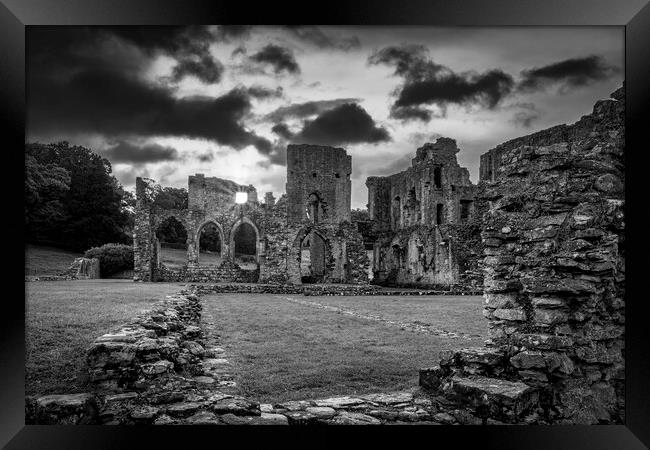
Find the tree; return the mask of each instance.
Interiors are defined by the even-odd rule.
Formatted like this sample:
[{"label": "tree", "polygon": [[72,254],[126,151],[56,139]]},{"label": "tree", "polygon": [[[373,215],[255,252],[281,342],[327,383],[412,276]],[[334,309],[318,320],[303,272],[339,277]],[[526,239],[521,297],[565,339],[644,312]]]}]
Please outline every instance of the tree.
[{"label": "tree", "polygon": [[[172,209],[187,209],[188,203],[188,194],[187,190],[183,188],[163,187],[156,194],[153,202],[154,206],[167,210]],[[161,223],[156,232],[157,237],[161,242],[179,244],[185,244],[187,236],[186,231],[182,224],[175,219],[169,218],[173,220],[166,220]]]},{"label": "tree", "polygon": [[358,209],[352,209],[351,212],[351,221],[352,223],[357,222],[369,221],[370,220],[369,215],[369,213],[367,209],[362,209],[356,208]]},{"label": "tree", "polygon": [[[47,220],[43,222],[33,222],[28,224],[28,235],[32,235],[36,241],[40,241],[43,236],[59,245],[80,251],[110,242],[123,243],[131,243],[132,237],[126,232],[129,222],[128,213],[122,208],[123,189],[119,183],[111,174],[112,168],[108,160],[81,146],[71,146],[66,142],[48,144],[29,143],[25,145],[26,159],[33,158],[36,164],[30,160],[32,180],[39,177],[32,175],[38,172],[38,165],[55,170],[60,180],[64,173],[57,168],[63,168],[69,175],[69,187],[56,198],[61,203],[55,215],[42,205],[36,208],[37,216],[45,214]],[[33,198],[34,184],[26,182],[26,190]],[[35,192],[40,196],[41,192],[47,192],[37,188]],[[56,219],[50,223],[50,217]]]},{"label": "tree", "polygon": [[70,187],[70,176],[67,170],[55,164],[40,164],[32,154],[27,154],[25,160],[25,222],[28,240],[47,240],[52,238],[48,232],[64,223],[67,217],[63,202],[63,197]]}]

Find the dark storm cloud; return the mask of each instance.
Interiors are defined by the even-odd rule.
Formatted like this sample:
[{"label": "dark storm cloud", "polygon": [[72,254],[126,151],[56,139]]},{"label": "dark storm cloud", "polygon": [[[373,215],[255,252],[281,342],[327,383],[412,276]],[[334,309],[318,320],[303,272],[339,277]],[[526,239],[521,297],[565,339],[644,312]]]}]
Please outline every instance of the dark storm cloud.
[{"label": "dark storm cloud", "polygon": [[201,162],[212,162],[214,159],[214,154],[212,151],[208,150],[204,153],[202,153],[197,156],[197,159]]},{"label": "dark storm cloud", "polygon": [[188,76],[194,76],[204,83],[211,84],[217,83],[220,81],[224,68],[220,62],[210,57],[203,57],[196,59],[181,59],[172,71],[172,80],[177,82]]},{"label": "dark storm cloud", "polygon": [[361,100],[360,99],[354,98],[340,98],[338,99],[316,101],[312,101],[301,103],[295,103],[284,107],[280,107],[272,112],[265,116],[265,119],[271,122],[281,122],[288,118],[304,118],[320,114],[335,107],[348,103],[355,103]]},{"label": "dark storm cloud", "polygon": [[155,144],[147,144],[139,146],[125,141],[120,141],[114,146],[102,152],[104,156],[108,158],[113,163],[132,163],[136,164],[151,163],[163,161],[171,161],[179,159],[179,155],[176,149],[172,147]]},{"label": "dark storm cloud", "polygon": [[245,128],[243,120],[251,111],[250,94],[242,89],[234,89],[219,97],[195,97],[175,98],[173,88],[145,81],[139,72],[139,62],[134,62],[131,50],[112,46],[106,55],[106,42],[87,29],[73,32],[47,32],[37,29],[28,31],[28,100],[27,133],[32,136],[48,134],[98,134],[116,137],[127,136],[175,136],[206,139],[238,149],[252,144],[262,152],[269,152],[272,143]]},{"label": "dark storm cloud", "polygon": [[439,107],[444,115],[447,105],[479,106],[490,109],[495,108],[504,97],[511,93],[515,84],[513,77],[498,69],[490,70],[482,73],[472,72],[457,73],[445,66],[436,63],[429,59],[427,48],[420,45],[404,45],[384,48],[373,53],[367,61],[372,65],[382,64],[394,67],[394,74],[403,78],[404,82],[395,91],[395,101],[391,108],[391,117],[403,120],[419,119],[426,122],[430,120],[433,113],[422,106],[426,105],[434,105]]},{"label": "dark storm cloud", "polygon": [[292,138],[292,142],[328,145],[337,145],[363,143],[376,143],[384,141],[389,141],[391,137],[386,129],[378,126],[366,110],[354,103],[345,103],[321,114],[313,120],[305,121],[302,130]]},{"label": "dark storm cloud", "polygon": [[424,108],[418,107],[402,107],[398,108],[391,108],[391,117],[400,120],[404,121],[415,120],[420,120],[424,122],[429,122],[434,115],[431,111]]},{"label": "dark storm cloud", "polygon": [[290,31],[294,36],[303,41],[322,49],[337,49],[347,51],[360,47],[360,41],[358,37],[352,36],[344,38],[328,36],[318,26],[287,26],[286,29]]},{"label": "dark storm cloud", "polygon": [[241,89],[245,89],[248,95],[259,100],[264,100],[268,99],[281,98],[284,94],[284,89],[280,86],[274,89],[258,85],[253,85],[246,88]]},{"label": "dark storm cloud", "polygon": [[293,136],[293,134],[285,123],[280,123],[272,127],[271,131],[282,138],[286,140],[290,140]]},{"label": "dark storm cloud", "polygon": [[286,72],[292,74],[300,74],[300,68],[294,57],[293,53],[290,49],[273,44],[268,44],[259,51],[249,57],[249,61],[251,61],[263,65],[270,65],[275,73],[278,74],[282,72]]},{"label": "dark storm cloud", "polygon": [[518,86],[521,91],[527,92],[541,90],[554,85],[558,85],[561,92],[565,92],[570,88],[587,86],[595,82],[608,79],[621,71],[618,67],[610,65],[600,56],[595,55],[591,55],[583,58],[574,58],[565,60],[544,66],[522,71],[522,79]]},{"label": "dark storm cloud", "polygon": [[193,76],[207,84],[219,83],[224,70],[223,65],[213,57],[209,50],[210,44],[226,39],[233,33],[229,31],[225,32],[220,27],[215,31],[214,27],[200,26],[154,26],[148,27],[120,26],[101,29],[104,33],[115,36],[138,47],[145,52],[152,56],[158,53],[166,54],[176,59],[178,63],[173,69],[172,80],[177,82],[186,76]]}]

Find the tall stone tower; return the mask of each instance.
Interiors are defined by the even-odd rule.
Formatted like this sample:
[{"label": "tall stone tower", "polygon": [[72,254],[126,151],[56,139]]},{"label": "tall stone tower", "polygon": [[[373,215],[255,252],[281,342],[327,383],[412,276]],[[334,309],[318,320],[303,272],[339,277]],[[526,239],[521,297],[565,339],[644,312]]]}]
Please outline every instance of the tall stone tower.
[{"label": "tall stone tower", "polygon": [[314,223],[325,224],[335,224],[345,221],[350,221],[351,215],[351,156],[347,155],[345,149],[326,146],[310,145],[289,145],[287,149],[287,182],[286,189],[288,200],[288,219],[290,223],[301,222],[307,220]]}]

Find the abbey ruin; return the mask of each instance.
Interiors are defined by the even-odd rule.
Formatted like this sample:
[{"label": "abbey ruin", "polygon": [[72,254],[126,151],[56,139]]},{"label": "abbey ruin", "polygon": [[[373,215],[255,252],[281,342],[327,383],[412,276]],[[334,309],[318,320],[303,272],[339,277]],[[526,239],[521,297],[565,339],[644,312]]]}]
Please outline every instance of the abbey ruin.
[{"label": "abbey ruin", "polygon": [[[591,112],[572,125],[560,125],[498,145],[481,156],[479,184],[470,183],[468,171],[456,163],[457,143],[446,137],[420,147],[408,170],[385,177],[371,177],[367,180],[370,223],[350,223],[350,158],[343,149],[308,146],[289,146],[288,154],[287,195],[274,203],[269,195],[264,205],[258,205],[253,188],[237,186],[250,194],[246,205],[234,206],[231,192],[218,198],[216,192],[223,182],[190,176],[190,209],[181,212],[155,211],[148,207],[144,180],[138,180],[139,230],[135,233],[138,280],[165,279],[170,275],[155,260],[156,243],[152,231],[163,216],[176,213],[188,228],[188,265],[185,273],[172,275],[194,279],[205,274],[265,282],[300,283],[301,241],[310,236],[312,270],[322,282],[369,283],[368,268],[372,268],[372,284],[417,287],[473,283],[483,290],[485,301],[483,313],[489,323],[486,346],[443,353],[438,365],[420,372],[420,385],[472,409],[476,417],[501,423],[621,423],[624,419],[625,254],[624,185],[624,88],[620,88],[607,99],[598,101]],[[204,268],[195,260],[196,234],[207,221],[214,221],[222,232],[223,252],[232,254],[233,229],[245,222],[255,226],[259,252],[257,272],[245,272],[228,262],[215,269]],[[363,246],[373,248],[369,259]]]},{"label": "abbey ruin", "polygon": [[[344,149],[309,145],[289,145],[287,153],[287,193],[276,201],[271,193],[267,193],[263,203],[259,202],[255,188],[216,178],[208,178],[201,174],[189,177],[188,208],[184,210],[161,209],[154,205],[155,185],[151,180],[138,178],[136,188],[135,281],[215,281],[301,284],[305,280],[328,283],[342,283],[361,284],[368,282],[368,260],[362,236],[351,221],[351,158]],[[161,247],[155,232],[159,225],[171,217],[179,221],[187,232],[187,264],[179,268],[171,269],[162,264],[160,256]],[[201,232],[208,226],[215,227],[219,235],[221,261],[217,264],[203,264],[199,257],[199,243]],[[254,267],[243,267],[236,262],[239,230],[247,227],[254,238]],[[237,193],[244,194],[242,203],[236,203]]]},{"label": "abbey ruin", "polygon": [[[188,209],[164,209],[154,204],[157,186],[153,180],[138,178],[136,182],[135,281],[195,281],[300,284],[304,282],[362,284],[372,282],[378,285],[432,287],[458,284],[468,267],[468,259],[478,260],[478,252],[469,259],[461,250],[465,242],[459,241],[457,234],[476,216],[474,204],[476,186],[470,182],[468,170],[459,166],[455,156],[459,150],[454,139],[442,138],[418,148],[410,169],[387,177],[371,177],[367,179],[369,221],[351,222],[351,157],[341,148],[310,145],[289,145],[287,152],[287,174],[286,193],[277,200],[268,192],[260,203],[256,188],[198,174],[188,177]],[[167,267],[161,259],[161,244],[156,235],[157,227],[170,218],[177,220],[186,231],[187,262],[181,267]],[[199,247],[201,234],[209,226],[218,233],[218,251],[220,258],[217,263],[201,261]],[[243,229],[251,236],[254,265],[237,263],[238,247],[244,245],[241,237]]]},{"label": "abbey ruin", "polygon": [[[154,201],[159,188],[151,180],[137,179],[137,225],[135,233],[135,280],[228,281],[232,284],[193,284],[115,331],[98,338],[87,352],[88,372],[93,383],[106,391],[28,399],[26,423],[257,423],[405,423],[396,421],[455,424],[625,424],[625,225],[624,206],[625,97],[623,87],[595,104],[593,111],[572,125],[561,125],[503,143],[481,156],[480,183],[472,185],[467,170],[458,165],[456,141],[443,137],[418,149],[411,168],[391,176],[368,178],[370,221],[351,221],[351,158],[343,149],[309,145],[290,145],[287,154],[287,193],[276,201],[269,193],[261,204],[254,188],[199,174],[189,177],[188,208],[162,208]],[[483,294],[483,311],[488,331],[484,346],[442,351],[431,355],[432,366],[420,369],[419,392],[383,393],[266,405],[230,393],[230,378],[215,390],[202,385],[224,375],[221,355],[203,347],[210,328],[201,328],[201,294],[243,292],[302,293],[306,295],[346,295],[331,286],[360,286],[356,295],[377,294],[363,289],[371,283],[415,287],[478,283]],[[157,228],[172,217],[186,229],[183,263],[174,268],[162,263]],[[201,232],[211,226],[218,238],[218,263],[205,262],[200,254]],[[307,293],[301,283],[321,283],[322,293]],[[330,408],[326,418],[313,413],[315,406]],[[168,398],[171,385],[178,397]],[[271,292],[253,289],[272,286]]]}]

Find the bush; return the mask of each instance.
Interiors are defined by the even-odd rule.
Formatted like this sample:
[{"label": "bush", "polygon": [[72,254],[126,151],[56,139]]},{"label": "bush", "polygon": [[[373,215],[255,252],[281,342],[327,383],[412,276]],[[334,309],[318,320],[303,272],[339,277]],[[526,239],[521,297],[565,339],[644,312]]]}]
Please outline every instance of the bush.
[{"label": "bush", "polygon": [[106,277],[125,270],[133,270],[134,266],[134,258],[133,247],[129,245],[110,243],[99,247],[95,247],[90,249],[85,252],[84,257],[89,258],[98,258],[100,262],[100,272],[102,277]]}]

